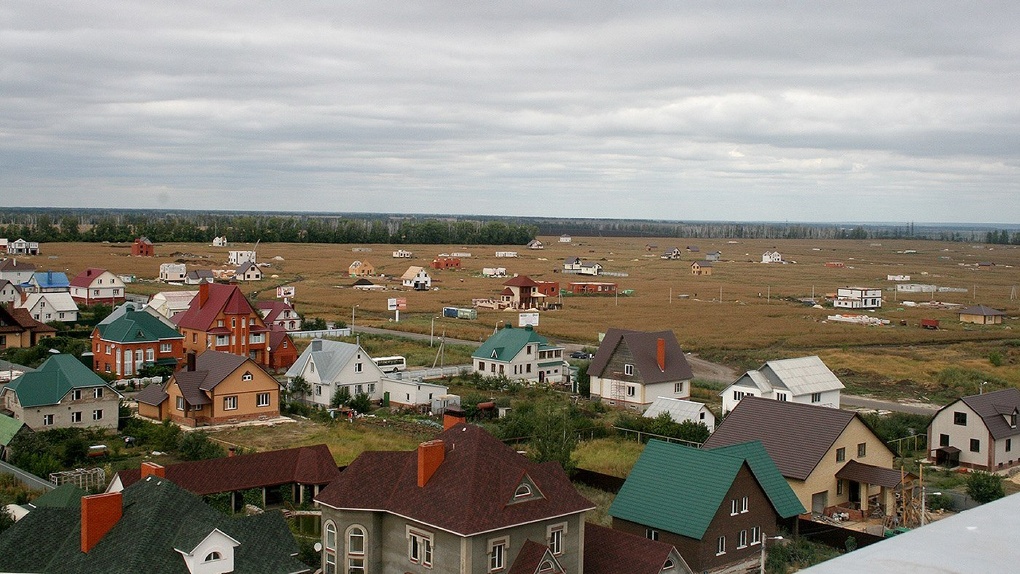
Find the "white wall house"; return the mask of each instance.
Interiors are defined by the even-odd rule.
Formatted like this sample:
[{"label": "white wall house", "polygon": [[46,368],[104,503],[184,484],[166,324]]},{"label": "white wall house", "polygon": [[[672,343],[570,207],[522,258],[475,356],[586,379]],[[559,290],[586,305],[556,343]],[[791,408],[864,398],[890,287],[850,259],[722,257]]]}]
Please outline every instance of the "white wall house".
[{"label": "white wall house", "polygon": [[228,242],[226,236],[218,236],[213,239],[212,245],[216,247],[223,247],[228,245]]},{"label": "white wall house", "polygon": [[388,395],[391,407],[400,408],[431,408],[432,404],[441,397],[447,396],[449,389],[445,385],[430,383],[409,378],[396,378],[388,377],[381,381],[383,394]]},{"label": "white wall house", "polygon": [[116,304],[123,301],[126,293],[124,280],[107,270],[99,268],[89,268],[77,275],[71,282],[70,295],[78,302],[88,305],[100,303]]},{"label": "white wall house", "polygon": [[180,263],[162,263],[159,268],[159,281],[164,282],[183,282],[187,275],[187,271],[186,264]]},{"label": "white wall house", "polygon": [[864,309],[880,308],[882,305],[882,290],[877,288],[851,287],[837,288],[836,300],[832,303],[835,308]]},{"label": "white wall house", "polygon": [[995,471],[1020,465],[1020,428],[1017,421],[1020,416],[1020,389],[1010,388],[1003,390],[963,397],[942,408],[936,413],[928,427],[929,457],[938,464],[948,463],[968,468]]},{"label": "white wall house", "polygon": [[228,264],[239,266],[249,262],[256,262],[256,252],[252,250],[230,250],[228,253]]},{"label": "white wall house", "polygon": [[27,309],[35,320],[45,323],[56,321],[72,323],[77,321],[79,309],[70,293],[34,293],[27,295],[25,299],[15,306]]},{"label": "white wall house", "polygon": [[756,370],[748,371],[720,393],[722,400],[722,409],[724,415],[732,410],[743,398],[750,396],[836,408],[840,407],[840,394],[844,386],[816,355],[815,356],[769,361]]},{"label": "white wall house", "polygon": [[715,426],[715,416],[705,404],[687,400],[668,397],[657,397],[642,415],[646,418],[656,418],[665,413],[677,424],[687,421],[705,424],[709,432],[714,432]]},{"label": "white wall house", "polygon": [[763,263],[782,263],[783,261],[781,254],[777,251],[768,251],[763,253],[761,261]]},{"label": "white wall house", "polygon": [[359,393],[367,393],[372,400],[379,401],[384,397],[381,382],[385,375],[365,350],[356,344],[320,339],[314,339],[287,371],[285,375],[289,383],[300,376],[311,386],[311,392],[304,397],[305,401],[325,407],[329,407],[334,394],[342,387],[347,387],[352,397]]},{"label": "white wall house", "polygon": [[693,378],[693,372],[672,330],[649,332],[609,328],[587,370],[589,376],[591,397],[611,406],[643,412],[659,397],[686,399],[690,398],[690,382]]},{"label": "white wall house", "polygon": [[523,328],[514,328],[511,324],[507,324],[486,340],[472,355],[473,370],[485,376],[494,377],[502,376],[512,380],[523,380],[539,383],[559,383],[565,381],[567,370],[563,357],[563,347],[549,344],[546,338],[537,334],[532,326],[528,325]]},{"label": "white wall house", "polygon": [[409,287],[421,291],[426,291],[431,289],[431,283],[432,279],[424,268],[417,266],[412,266],[401,276],[402,286]]}]

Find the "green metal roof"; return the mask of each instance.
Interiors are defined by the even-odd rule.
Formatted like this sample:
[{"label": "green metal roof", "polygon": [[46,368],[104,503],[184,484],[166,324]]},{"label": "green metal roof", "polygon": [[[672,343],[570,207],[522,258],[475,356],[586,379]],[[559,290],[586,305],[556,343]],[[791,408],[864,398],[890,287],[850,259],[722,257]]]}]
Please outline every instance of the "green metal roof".
[{"label": "green metal roof", "polygon": [[7,446],[24,425],[23,421],[18,420],[0,413],[0,445]]},{"label": "green metal roof", "polygon": [[788,518],[801,514],[806,510],[759,440],[710,449],[714,452],[742,457],[746,460],[779,515],[784,518]]},{"label": "green metal roof", "polygon": [[66,483],[38,497],[31,502],[32,507],[80,508],[81,501],[81,497],[89,493],[70,483]]},{"label": "green metal roof", "polygon": [[107,387],[112,392],[113,390],[106,382],[72,355],[58,354],[50,357],[34,372],[25,373],[11,381],[5,389],[16,393],[19,403],[25,408],[56,404],[69,392],[75,388]]},{"label": "green metal roof", "polygon": [[149,313],[144,311],[128,311],[110,323],[96,325],[102,340],[120,343],[155,342],[167,339],[182,339],[184,336]]},{"label": "green metal roof", "polygon": [[[729,452],[697,449],[681,445],[652,440],[646,447],[608,511],[611,516],[699,540],[703,537],[745,462],[782,517],[798,514],[804,510],[788,485],[773,464],[770,470],[760,459],[760,454],[746,457],[735,449]],[[757,449],[767,458],[761,443],[746,443],[747,452]],[[794,508],[787,503],[787,497],[792,498],[800,512],[788,513]],[[776,506],[776,500],[784,501],[782,509]]]},{"label": "green metal roof", "polygon": [[545,345],[547,342],[546,338],[539,335],[530,327],[520,328],[514,328],[510,325],[506,325],[490,337],[472,354],[473,358],[508,362],[518,355],[527,344]]}]

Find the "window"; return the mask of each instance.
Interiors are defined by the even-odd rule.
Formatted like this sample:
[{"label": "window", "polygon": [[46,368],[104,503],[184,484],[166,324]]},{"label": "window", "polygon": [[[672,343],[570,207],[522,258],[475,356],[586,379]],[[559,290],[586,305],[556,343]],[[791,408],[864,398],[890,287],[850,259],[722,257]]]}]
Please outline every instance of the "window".
[{"label": "window", "polygon": [[237,396],[225,396],[224,399],[224,410],[237,410],[238,406]]},{"label": "window", "polygon": [[366,534],[364,529],[357,525],[352,525],[347,532],[347,556],[346,558],[348,574],[364,574],[365,570],[365,562]]},{"label": "window", "polygon": [[841,496],[844,492],[844,482],[841,478],[837,480],[837,485],[836,494]]},{"label": "window", "polygon": [[731,509],[730,516],[738,514],[738,502],[736,499],[732,499],[734,500],[731,500]]},{"label": "window", "polygon": [[841,447],[836,450],[836,462],[841,462],[845,461],[845,447]]},{"label": "window", "polygon": [[627,396],[630,397],[634,397],[636,394],[636,387],[632,386],[628,386],[627,389]]},{"label": "window", "polygon": [[161,343],[160,346],[160,353],[171,353],[172,351],[172,345],[169,343]]},{"label": "window", "polygon": [[231,319],[231,326],[232,328],[236,328],[236,317],[235,317]]},{"label": "window", "polygon": [[970,451],[973,452],[980,452],[980,440],[978,439],[970,439]]},{"label": "window", "polygon": [[483,361],[479,361],[478,366],[478,370],[484,372],[485,370],[485,362]]},{"label": "window", "polygon": [[266,407],[270,406],[270,392],[264,393],[258,393],[256,396],[256,407]]},{"label": "window", "polygon": [[103,416],[103,410],[101,409],[95,409],[97,410],[93,410],[92,416],[92,420],[97,421],[102,420]]},{"label": "window", "polygon": [[749,497],[745,496],[741,498],[741,508],[740,513],[744,513],[748,512],[748,498]]},{"label": "window", "polygon": [[857,446],[857,456],[861,458],[865,457],[866,455],[866,443],[859,443]]},{"label": "window", "polygon": [[363,370],[363,363],[359,362],[355,364],[355,373],[361,373]]},{"label": "window", "polygon": [[817,403],[821,402],[821,393],[819,392],[817,393],[812,393],[811,398],[811,402],[813,403]]},{"label": "window", "polygon": [[683,391],[683,382],[679,382],[674,384],[674,393],[682,393]]},{"label": "window", "polygon": [[53,414],[45,414],[47,415],[43,415],[43,423],[42,421],[43,426],[50,426],[54,424],[54,418]]},{"label": "window", "polygon": [[567,527],[566,523],[561,523],[555,525],[549,526],[547,530],[547,540],[549,548],[553,555],[558,556],[563,553],[563,537]]},{"label": "window", "polygon": [[331,521],[327,521],[324,530],[324,536],[325,542],[324,546],[325,564],[325,574],[337,574],[337,559],[336,555],[337,545],[337,532],[335,524]]},{"label": "window", "polygon": [[245,372],[242,376],[242,381],[252,381],[253,377],[252,373],[249,372]]},{"label": "window", "polygon": [[725,536],[720,536],[717,540],[717,556],[721,555],[726,553],[726,543]]},{"label": "window", "polygon": [[185,402],[183,397],[181,396],[177,396],[176,399],[176,409],[179,411],[184,411],[185,409]]},{"label": "window", "polygon": [[215,345],[218,346],[224,346],[229,345],[230,341],[230,337],[223,335],[217,335]]},{"label": "window", "polygon": [[632,364],[625,364],[624,367],[624,374],[630,376],[634,375],[634,365]]},{"label": "window", "polygon": [[942,447],[946,447],[950,445],[950,438],[948,434],[940,434],[939,437],[939,445]]},{"label": "window", "polygon": [[751,545],[759,544],[761,540],[761,533],[759,527],[756,526],[751,528]]},{"label": "window", "polygon": [[82,398],[82,394],[80,389],[73,389],[71,393],[71,399],[74,400],[79,400]]},{"label": "window", "polygon": [[492,572],[503,570],[506,566],[506,554],[509,543],[509,536],[491,540],[490,539],[488,552],[489,560],[489,571]]},{"label": "window", "polygon": [[71,413],[71,422],[74,423],[80,423],[82,420],[82,412],[80,411],[75,411]]},{"label": "window", "polygon": [[355,395],[359,395],[363,394],[363,386],[362,384],[358,384],[356,385],[355,386]]},{"label": "window", "polygon": [[98,399],[103,397],[103,388],[101,387],[95,387],[93,391],[93,396]]},{"label": "window", "polygon": [[747,542],[747,530],[740,530],[738,538],[738,549],[747,547],[748,543]]},{"label": "window", "polygon": [[250,343],[255,344],[260,344],[265,342],[265,335],[262,333],[252,333],[249,337]]},{"label": "window", "polygon": [[321,396],[322,394],[322,389],[321,385],[316,385],[315,388],[315,393],[317,396]]},{"label": "window", "polygon": [[645,529],[645,537],[651,540],[659,540],[659,532],[654,529]]},{"label": "window", "polygon": [[409,560],[413,563],[419,563],[427,567],[432,567],[433,541],[432,534],[419,531],[408,528],[409,552]]},{"label": "window", "polygon": [[520,484],[515,491],[514,496],[515,499],[530,497],[532,495],[532,491],[531,487],[527,484]]},{"label": "window", "polygon": [[[375,392],[376,387],[375,383],[369,383],[368,386],[368,393],[370,394],[374,394]],[[430,400],[431,398],[431,393],[430,395]]]},{"label": "window", "polygon": [[954,412],[954,425],[966,426],[967,422],[967,412]]},{"label": "window", "polygon": [[787,400],[787,395],[784,393],[777,393],[776,396],[776,400],[782,402],[786,402]]},{"label": "window", "polygon": [[1005,444],[1005,451],[1007,452],[1011,452],[1011,439],[1006,439]]},{"label": "window", "polygon": [[206,555],[204,562],[210,562],[217,561],[222,559],[221,553],[217,551],[213,551]]}]

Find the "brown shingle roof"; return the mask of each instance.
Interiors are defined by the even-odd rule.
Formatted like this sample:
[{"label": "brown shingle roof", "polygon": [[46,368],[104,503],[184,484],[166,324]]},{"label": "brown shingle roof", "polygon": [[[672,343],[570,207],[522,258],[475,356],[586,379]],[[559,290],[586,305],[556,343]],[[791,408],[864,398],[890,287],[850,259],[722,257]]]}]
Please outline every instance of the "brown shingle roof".
[{"label": "brown shingle roof", "polygon": [[996,440],[1020,434],[1020,428],[1012,427],[1008,419],[1015,409],[1020,409],[1020,390],[1012,388],[987,393],[963,397],[959,399],[980,416],[992,437]]},{"label": "brown shingle roof", "polygon": [[[423,488],[417,485],[417,452],[365,452],[352,462],[343,473],[315,498],[318,502],[334,508],[384,511],[403,516],[459,535],[466,536],[534,521],[584,512],[595,507],[577,492],[559,465],[555,463],[537,464],[520,455],[478,426],[457,424],[436,437],[444,442],[444,460]],[[516,490],[527,475],[542,496],[511,504]]]},{"label": "brown shingle roof", "polygon": [[615,530],[592,523],[586,523],[584,541],[584,574],[659,574],[675,547],[667,543],[652,540],[625,532]]},{"label": "brown shingle roof", "polygon": [[[877,485],[888,488],[895,488],[901,484],[901,471],[858,462],[857,460],[852,459],[843,466],[835,475],[837,479],[844,479],[866,484]],[[904,477],[913,477],[908,472]]]},{"label": "brown shingle roof", "polygon": [[522,546],[514,560],[511,567],[506,574],[534,574],[538,573],[543,560],[548,554],[554,565],[554,570],[541,572],[551,574],[563,572],[562,567],[556,569],[557,563],[551,554],[548,546],[544,544],[528,539]]},{"label": "brown shingle roof", "polygon": [[957,314],[964,315],[993,316],[1005,316],[1006,314],[1002,311],[982,305],[975,305],[959,310]]},{"label": "brown shingle roof", "polygon": [[[185,368],[176,372],[171,382],[177,384],[188,403],[192,405],[202,405],[211,402],[204,392],[212,390],[229,375],[250,360],[246,357],[218,351],[206,351],[196,358],[194,371],[189,371]],[[251,371],[262,369],[252,361]]]},{"label": "brown shingle roof", "polygon": [[[174,464],[165,468],[166,479],[197,495],[203,495],[296,483],[315,485],[324,485],[339,477],[340,473],[326,444],[310,446]],[[140,480],[140,469],[131,469],[117,473],[124,488]]]},{"label": "brown shingle roof", "polygon": [[[589,375],[605,377],[604,372],[617,348],[622,344],[627,346],[634,358],[636,371],[645,384],[693,379],[693,372],[673,332],[669,330],[654,332],[635,331],[615,328],[610,328],[606,333],[588,369]],[[660,337],[665,340],[665,370],[660,370],[657,360],[657,341]]]},{"label": "brown shingle roof", "polygon": [[712,448],[757,440],[761,442],[784,477],[802,480],[807,478],[833,444],[857,415],[853,412],[826,407],[752,397],[746,397],[739,402],[705,443],[704,448]]}]

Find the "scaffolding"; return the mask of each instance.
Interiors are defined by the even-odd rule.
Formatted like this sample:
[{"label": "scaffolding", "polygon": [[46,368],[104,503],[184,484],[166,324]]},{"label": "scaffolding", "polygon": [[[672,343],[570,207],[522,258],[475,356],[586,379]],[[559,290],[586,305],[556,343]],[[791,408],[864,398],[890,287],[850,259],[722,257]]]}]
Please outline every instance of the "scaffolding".
[{"label": "scaffolding", "polygon": [[73,484],[83,490],[91,492],[103,489],[106,485],[106,475],[103,468],[92,468],[90,469],[81,468],[70,471],[57,472],[49,474],[49,480],[54,484],[58,486],[69,483]]}]

